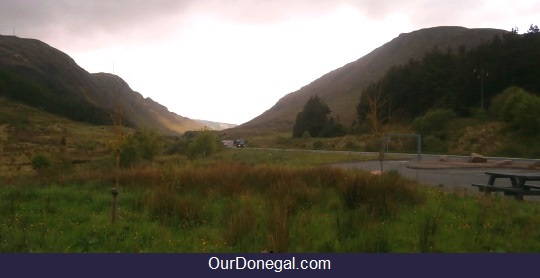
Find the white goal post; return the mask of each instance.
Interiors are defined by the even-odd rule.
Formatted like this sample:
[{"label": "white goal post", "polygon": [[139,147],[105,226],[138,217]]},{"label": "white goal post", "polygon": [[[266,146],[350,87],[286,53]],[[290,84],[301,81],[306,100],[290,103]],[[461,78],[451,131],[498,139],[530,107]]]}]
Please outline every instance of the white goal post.
[{"label": "white goal post", "polygon": [[421,161],[422,151],[421,147],[421,143],[422,139],[420,134],[410,134],[390,133],[386,133],[388,134],[384,134],[382,139],[383,143],[382,150],[383,153],[387,152],[388,144],[389,141],[391,137],[416,137],[417,139],[417,157],[418,161]]}]

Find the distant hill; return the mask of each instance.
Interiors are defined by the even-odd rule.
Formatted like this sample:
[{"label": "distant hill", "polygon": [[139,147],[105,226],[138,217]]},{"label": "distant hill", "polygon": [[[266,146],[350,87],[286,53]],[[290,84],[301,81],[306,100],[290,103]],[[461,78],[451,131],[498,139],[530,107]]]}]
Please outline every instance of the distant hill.
[{"label": "distant hill", "polygon": [[200,120],[196,119],[194,120],[202,124],[206,127],[213,130],[218,130],[216,131],[227,129],[236,127],[238,125],[234,124],[222,123],[204,120]]},{"label": "distant hill", "polygon": [[317,95],[328,104],[332,111],[332,115],[340,122],[346,126],[350,126],[356,117],[356,108],[363,89],[371,83],[377,81],[393,66],[405,64],[412,59],[419,59],[427,52],[436,47],[442,50],[451,49],[456,50],[461,47],[470,49],[490,40],[497,36],[508,32],[496,29],[470,29],[462,27],[450,27],[438,27],[423,29],[401,35],[361,58],[342,67],[328,73],[297,91],[287,94],[272,107],[257,117],[235,129],[240,133],[248,130],[285,131],[291,131],[297,114],[302,108],[310,96]]},{"label": "distant hill", "polygon": [[142,128],[146,127],[165,134],[178,134],[190,130],[202,129],[204,125],[197,121],[172,113],[164,106],[132,90],[126,82],[119,77],[111,74],[101,73],[91,74],[77,65],[73,59],[66,54],[38,40],[20,38],[13,36],[0,36],[0,96],[35,107],[54,114],[63,116],[72,120],[97,124],[112,124],[110,115],[113,110],[121,113],[126,125],[135,128]]}]

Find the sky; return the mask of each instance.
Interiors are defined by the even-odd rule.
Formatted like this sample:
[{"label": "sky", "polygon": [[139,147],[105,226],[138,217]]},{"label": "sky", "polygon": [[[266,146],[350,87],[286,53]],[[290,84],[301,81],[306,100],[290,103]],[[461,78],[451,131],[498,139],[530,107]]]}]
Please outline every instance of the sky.
[{"label": "sky", "polygon": [[185,117],[234,124],[241,124],[255,118],[270,108],[282,97],[301,88],[327,73],[360,58],[403,33],[436,26],[461,26],[469,28],[494,28],[508,30],[517,27],[520,33],[525,33],[531,24],[540,25],[540,0],[285,0],[28,0],[0,0],[0,34],[38,39],[66,53],[88,72],[111,72],[124,79],[132,89],[166,106],[169,110]]}]

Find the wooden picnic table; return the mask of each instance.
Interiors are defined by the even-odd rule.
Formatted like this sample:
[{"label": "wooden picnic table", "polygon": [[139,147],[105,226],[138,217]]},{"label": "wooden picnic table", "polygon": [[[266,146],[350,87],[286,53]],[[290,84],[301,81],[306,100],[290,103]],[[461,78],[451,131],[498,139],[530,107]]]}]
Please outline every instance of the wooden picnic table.
[{"label": "wooden picnic table", "polygon": [[[479,191],[486,192],[487,195],[491,192],[502,192],[506,195],[510,195],[514,196],[517,200],[523,200],[523,195],[540,195],[540,185],[534,185],[527,182],[534,181],[540,181],[540,173],[507,172],[491,171],[486,171],[485,174],[489,176],[488,183],[486,184],[472,184],[472,186],[478,187]],[[495,185],[495,181],[498,179],[509,179],[512,186],[503,186]]]}]

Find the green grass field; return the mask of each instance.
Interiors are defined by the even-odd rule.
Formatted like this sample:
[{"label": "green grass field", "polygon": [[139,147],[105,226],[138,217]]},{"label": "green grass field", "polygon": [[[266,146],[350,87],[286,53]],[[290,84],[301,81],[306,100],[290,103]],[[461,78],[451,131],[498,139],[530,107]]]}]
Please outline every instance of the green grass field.
[{"label": "green grass field", "polygon": [[[364,159],[346,155],[229,149],[204,160],[189,160],[181,156],[165,157],[117,172],[103,161],[97,161],[55,174],[53,179],[36,177],[0,179],[0,252],[68,252],[131,253],[144,252],[175,253],[196,252],[350,252],[359,253],[402,252],[406,253],[427,252],[538,252],[540,248],[540,224],[538,203],[532,202],[519,202],[503,196],[465,196],[422,185],[391,172],[378,176],[363,171],[338,169],[324,164],[337,161]],[[112,223],[112,190],[118,173],[118,219]]]}]

